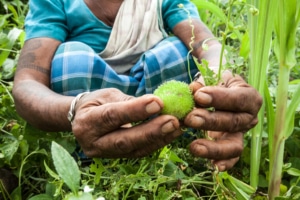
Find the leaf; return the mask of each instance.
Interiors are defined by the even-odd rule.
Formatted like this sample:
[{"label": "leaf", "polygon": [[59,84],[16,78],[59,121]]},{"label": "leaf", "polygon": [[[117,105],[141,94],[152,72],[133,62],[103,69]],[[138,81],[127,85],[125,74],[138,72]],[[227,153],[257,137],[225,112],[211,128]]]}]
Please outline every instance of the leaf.
[{"label": "leaf", "polygon": [[250,51],[250,42],[249,33],[247,32],[243,35],[240,48],[240,56],[241,56],[245,59],[247,59],[249,55]]},{"label": "leaf", "polygon": [[5,60],[6,60],[10,53],[10,51],[13,47],[16,41],[24,30],[23,30],[16,28],[12,28],[14,29],[10,30],[7,37],[8,37],[9,41],[5,47],[2,47],[6,50],[1,52],[3,53],[0,54],[0,66],[2,66]]},{"label": "leaf", "polygon": [[289,69],[293,67],[296,63],[295,51],[296,47],[296,34],[298,25],[300,21],[300,2],[297,0],[287,0],[285,1],[280,1],[280,5],[278,10],[279,14],[275,22],[275,28],[276,36],[274,46],[274,51],[280,62],[282,66],[288,67]]},{"label": "leaf", "polygon": [[[269,138],[268,138],[270,143],[273,143],[273,138],[275,123],[275,113],[273,105],[273,101],[272,101],[269,89],[267,85],[268,84],[265,84],[264,97],[266,111],[267,119],[267,124],[269,136]],[[270,146],[270,152],[272,152],[272,146]]]},{"label": "leaf", "polygon": [[[208,10],[214,14],[216,16],[225,24],[229,23],[234,24],[234,23],[230,21],[228,22],[229,19],[227,17],[224,13],[222,9],[220,7],[213,3],[208,1],[192,0],[190,1],[196,5],[198,9],[203,9]],[[236,34],[237,37],[240,41],[242,38],[242,37],[240,33],[237,29],[233,29],[233,33]]]},{"label": "leaf", "polygon": [[49,168],[45,161],[44,160],[44,165],[46,170],[50,175],[51,176],[57,180],[61,179],[60,178],[59,175],[58,175],[53,171]]},{"label": "leaf", "polygon": [[56,170],[59,175],[64,181],[74,194],[77,194],[79,189],[80,179],[80,171],[77,164],[74,159],[64,148],[53,141],[51,147],[51,151],[54,164]]},{"label": "leaf", "polygon": [[101,176],[102,174],[105,170],[105,168],[102,163],[100,159],[94,159],[94,163],[92,164],[91,164],[90,168],[90,172],[91,172],[95,173],[95,177],[94,180],[96,185],[98,185],[100,182]]},{"label": "leaf", "polygon": [[0,151],[1,155],[5,158],[5,161],[8,165],[17,151],[19,147],[19,141],[16,139],[12,139],[14,140],[8,139],[10,140],[6,140],[4,143],[0,144]]},{"label": "leaf", "polygon": [[3,69],[3,71],[1,71],[2,75],[2,79],[11,79],[14,75],[14,69],[15,63],[13,59],[11,59],[7,58],[4,62],[2,67]]},{"label": "leaf", "polygon": [[69,194],[63,199],[65,200],[93,200],[93,196],[89,193],[84,193],[80,192],[79,195]]},{"label": "leaf", "polygon": [[288,174],[293,176],[300,177],[300,170],[295,168],[289,168],[287,171]]},{"label": "leaf", "polygon": [[292,133],[294,126],[294,122],[295,112],[298,107],[300,103],[300,97],[299,99],[300,93],[300,84],[299,84],[293,95],[292,99],[289,105],[288,106],[286,113],[286,123],[289,124],[285,126],[285,137],[288,138]]},{"label": "leaf", "polygon": [[227,18],[225,14],[224,13],[221,8],[220,8],[215,4],[211,2],[207,1],[191,0],[191,2],[192,2],[196,5],[198,9],[204,9],[208,10],[218,17],[221,21],[225,23],[227,22]]},{"label": "leaf", "polygon": [[41,194],[34,196],[29,199],[30,200],[52,200],[54,199],[50,196],[46,194]]},{"label": "leaf", "polygon": [[186,166],[188,166],[188,163],[183,160],[177,156],[177,155],[174,151],[170,150],[170,156],[169,154],[170,157],[169,158],[172,162],[177,163],[181,163],[185,165]]}]

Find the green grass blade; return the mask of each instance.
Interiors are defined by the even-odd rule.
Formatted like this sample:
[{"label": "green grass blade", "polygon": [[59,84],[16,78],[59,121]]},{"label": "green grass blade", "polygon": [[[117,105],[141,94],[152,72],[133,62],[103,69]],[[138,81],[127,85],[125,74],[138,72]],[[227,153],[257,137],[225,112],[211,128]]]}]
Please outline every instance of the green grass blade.
[{"label": "green grass blade", "polygon": [[289,105],[288,105],[286,117],[287,121],[286,119],[287,125],[285,127],[285,137],[288,138],[292,133],[294,126],[294,120],[295,112],[298,107],[300,103],[300,84],[298,84],[298,86],[294,94]]},{"label": "green grass blade", "polygon": [[228,22],[227,21],[227,18],[225,14],[224,13],[221,8],[220,8],[215,4],[208,1],[195,0],[191,0],[191,2],[195,4],[198,9],[203,9],[208,10],[214,14],[216,16],[224,23]]},{"label": "green grass blade", "polygon": [[[267,121],[267,126],[269,137],[269,142],[273,143],[273,138],[275,123],[275,112],[272,99],[270,93],[267,83],[265,85],[264,95],[264,99],[266,111],[266,115],[268,120]],[[272,152],[272,146],[270,146],[269,149],[270,152]]]}]

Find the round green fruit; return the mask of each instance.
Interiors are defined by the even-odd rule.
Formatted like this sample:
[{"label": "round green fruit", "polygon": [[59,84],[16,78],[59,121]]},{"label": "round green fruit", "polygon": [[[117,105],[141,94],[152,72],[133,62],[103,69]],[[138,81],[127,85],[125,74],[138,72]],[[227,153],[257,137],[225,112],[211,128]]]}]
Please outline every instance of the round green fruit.
[{"label": "round green fruit", "polygon": [[194,106],[194,101],[193,96],[188,84],[185,83],[180,81],[171,80],[166,82],[161,85],[154,91],[154,95],[158,96],[163,101],[164,105],[162,112],[162,114],[167,114],[172,115],[180,119],[184,118],[193,108]]}]

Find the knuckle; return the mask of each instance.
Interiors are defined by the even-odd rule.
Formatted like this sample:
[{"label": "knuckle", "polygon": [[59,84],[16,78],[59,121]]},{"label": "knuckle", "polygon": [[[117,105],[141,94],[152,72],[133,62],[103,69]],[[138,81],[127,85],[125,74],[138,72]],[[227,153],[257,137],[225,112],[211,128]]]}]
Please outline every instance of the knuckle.
[{"label": "knuckle", "polygon": [[257,118],[253,119],[252,115],[251,115],[247,113],[242,113],[244,114],[232,114],[232,125],[230,126],[228,131],[231,132],[237,132],[241,131],[245,132],[252,128],[258,123],[258,119]]},{"label": "knuckle", "polygon": [[244,92],[243,92],[239,94],[238,103],[236,104],[239,108],[239,109],[243,111],[245,110],[249,110],[247,109],[249,106],[249,100],[248,93]]},{"label": "knuckle", "polygon": [[213,112],[212,112],[210,116],[212,117],[208,120],[204,120],[206,121],[206,125],[208,125],[208,127],[215,127],[216,129],[220,129],[218,128],[222,127],[222,120],[220,120],[220,116],[216,114]]},{"label": "knuckle", "polygon": [[142,133],[145,135],[147,143],[157,145],[157,143],[158,141],[156,136],[154,132],[152,131],[151,131],[147,133]]},{"label": "knuckle", "polygon": [[215,160],[223,159],[224,156],[222,154],[222,150],[219,148],[209,148],[211,159],[217,159]]},{"label": "knuckle", "polygon": [[229,128],[229,132],[236,132],[237,128],[241,123],[241,119],[240,115],[236,115],[232,114],[232,124]]},{"label": "knuckle", "polygon": [[121,152],[126,154],[127,153],[131,152],[131,147],[132,149],[133,145],[131,145],[129,140],[127,138],[123,137],[119,137],[115,140],[114,145],[115,149],[117,149],[117,152]]},{"label": "knuckle", "polygon": [[104,125],[105,123],[105,126],[111,128],[115,128],[116,124],[120,121],[120,118],[116,111],[115,112],[114,107],[110,107],[108,108],[107,106],[103,106],[102,113],[101,112],[101,117],[99,117],[99,121],[100,119]]}]

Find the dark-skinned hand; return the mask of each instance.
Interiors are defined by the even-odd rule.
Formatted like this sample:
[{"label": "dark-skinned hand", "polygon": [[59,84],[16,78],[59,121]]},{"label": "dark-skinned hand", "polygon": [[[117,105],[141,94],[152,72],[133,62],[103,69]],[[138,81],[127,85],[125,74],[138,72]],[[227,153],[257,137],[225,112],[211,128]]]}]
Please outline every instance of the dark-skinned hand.
[{"label": "dark-skinned hand", "polygon": [[[230,169],[235,165],[243,151],[243,134],[256,125],[258,121],[257,116],[259,110],[262,104],[262,99],[259,93],[239,76],[227,71],[223,73],[221,82],[216,86],[204,86],[198,82],[193,82],[190,86],[193,91],[196,104],[196,108],[190,112],[184,120],[184,125],[197,129],[207,130],[208,138],[204,139],[198,139],[192,142],[190,146],[190,150],[193,155],[200,157],[211,159],[213,164],[217,167],[219,171],[224,171]],[[208,108],[213,108],[213,111],[208,111]]]},{"label": "dark-skinned hand", "polygon": [[152,116],[161,112],[163,105],[162,101],[157,97],[153,95],[146,95],[136,98],[127,95],[116,89],[103,89],[92,92],[82,97],[76,106],[75,117],[72,126],[72,130],[75,136],[87,157],[96,157],[119,158],[126,157],[128,158],[145,156],[162,147],[170,143],[177,137],[182,134],[179,121],[175,117],[168,115],[162,115],[135,126],[125,126],[129,123],[142,121]]}]

